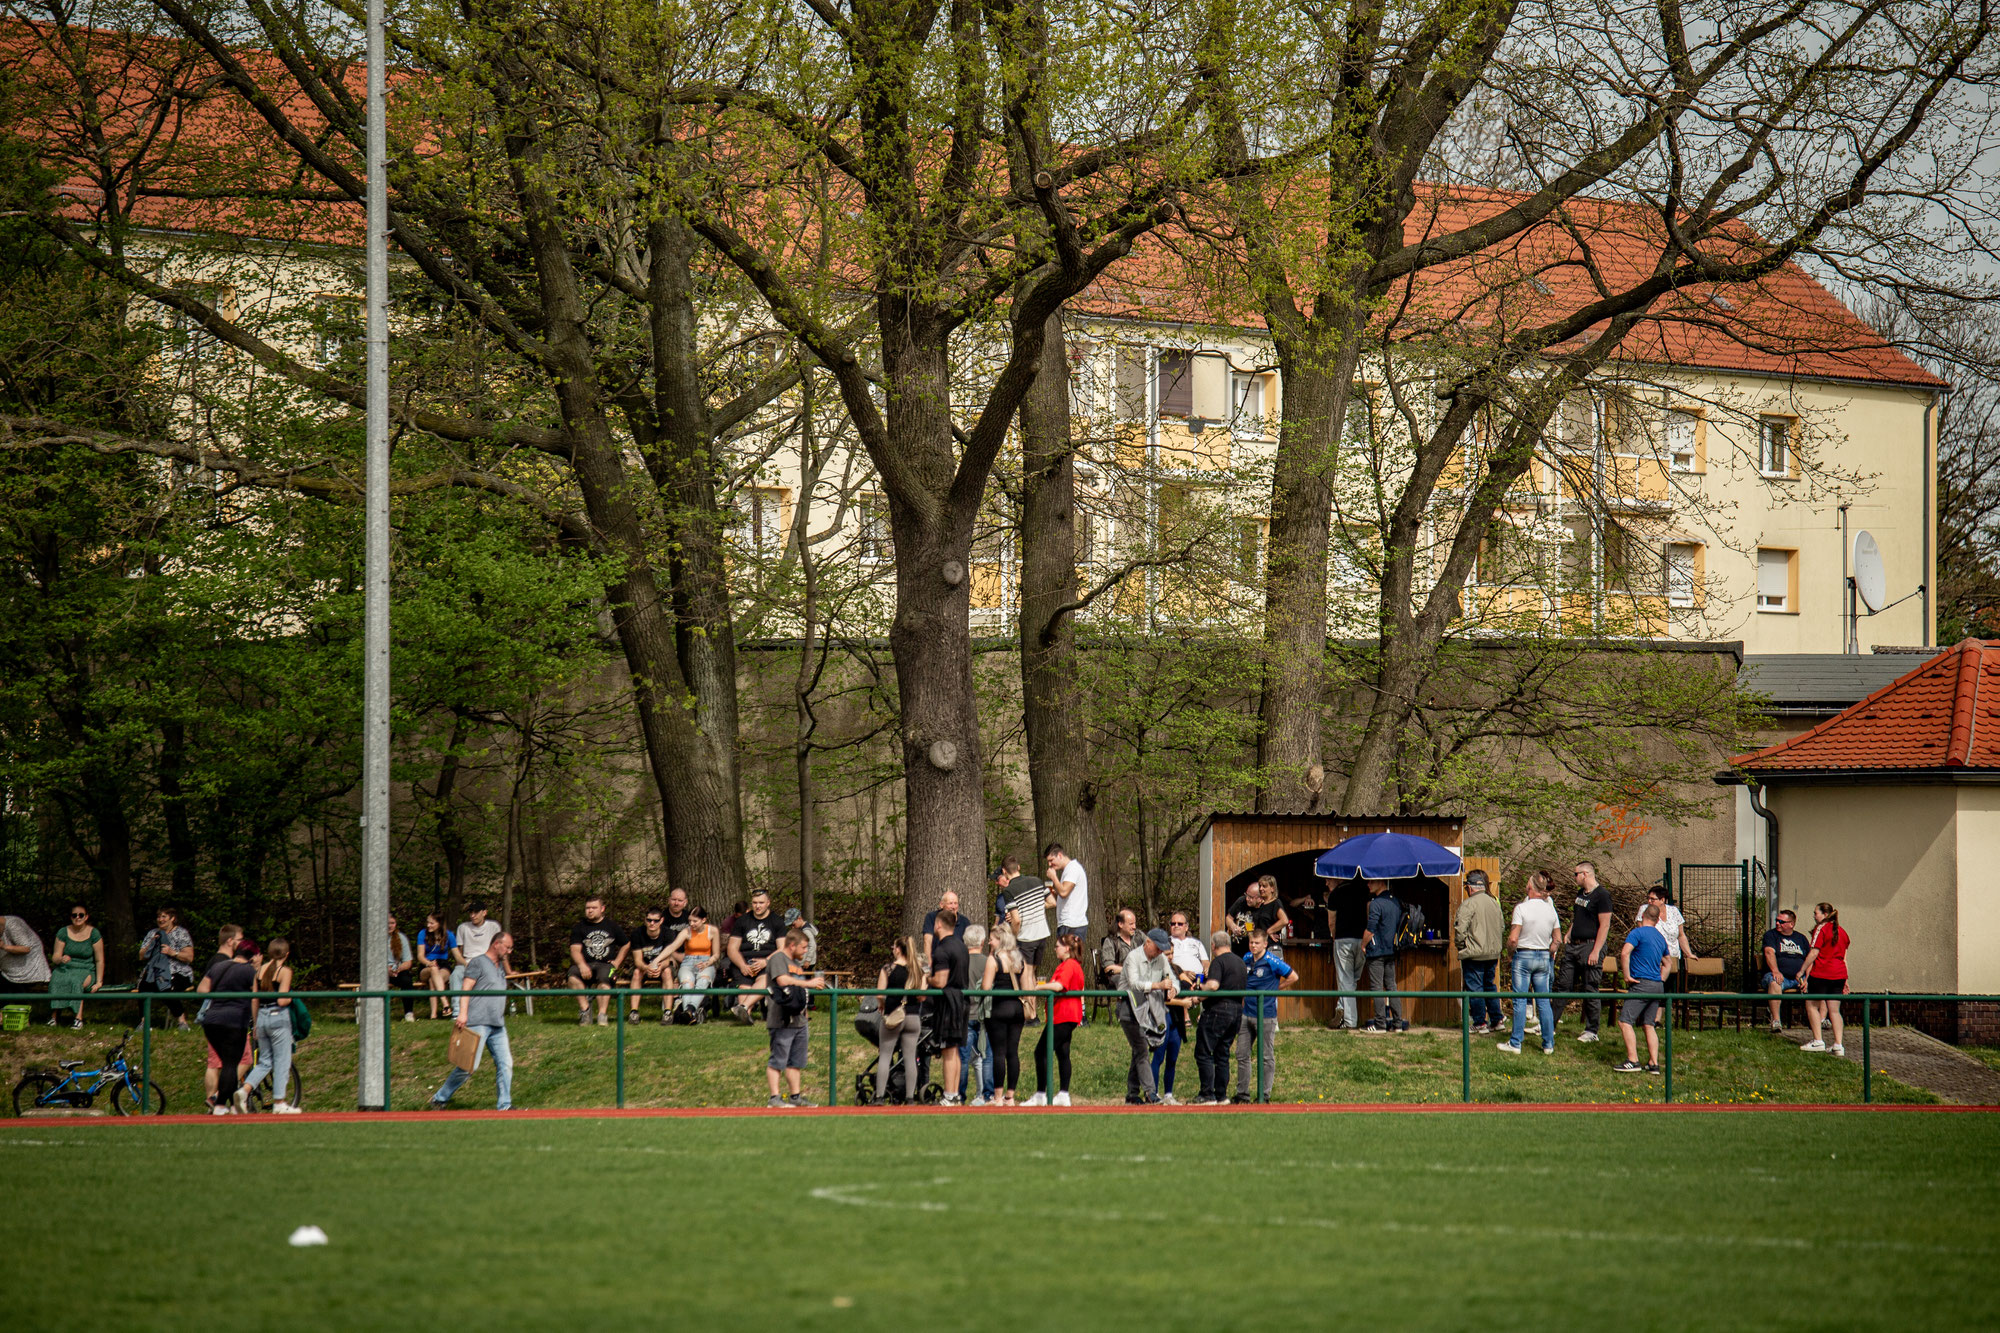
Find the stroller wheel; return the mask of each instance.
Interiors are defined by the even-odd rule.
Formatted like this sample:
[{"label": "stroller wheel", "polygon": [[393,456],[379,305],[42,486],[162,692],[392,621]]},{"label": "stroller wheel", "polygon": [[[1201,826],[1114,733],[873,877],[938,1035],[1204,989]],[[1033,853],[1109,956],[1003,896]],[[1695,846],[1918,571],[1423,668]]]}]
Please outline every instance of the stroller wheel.
[{"label": "stroller wheel", "polygon": [[936,1084],[930,1084],[921,1089],[921,1102],[925,1105],[936,1105],[941,1102],[943,1095],[943,1090],[941,1086]]},{"label": "stroller wheel", "polygon": [[855,1085],[855,1104],[861,1106],[873,1105],[874,1097],[872,1080],[865,1076],[858,1076]]}]

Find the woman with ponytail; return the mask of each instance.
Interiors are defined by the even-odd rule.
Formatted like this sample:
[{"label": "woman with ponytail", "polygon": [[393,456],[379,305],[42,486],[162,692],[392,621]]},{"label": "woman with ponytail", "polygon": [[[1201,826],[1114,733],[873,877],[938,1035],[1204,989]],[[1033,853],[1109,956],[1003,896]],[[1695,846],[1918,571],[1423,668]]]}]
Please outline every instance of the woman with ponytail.
[{"label": "woman with ponytail", "polygon": [[247,1110],[247,1097],[267,1076],[272,1077],[273,1114],[287,1115],[300,1113],[300,1109],[287,1101],[294,1045],[290,1000],[282,997],[293,987],[293,971],[289,963],[289,942],[281,937],[270,940],[263,964],[256,973],[256,991],[273,993],[280,998],[258,1001],[255,1023],[256,1062],[243,1087],[235,1095],[235,1109],[239,1115]]},{"label": "woman with ponytail", "polygon": [[[1814,907],[1815,926],[1809,951],[1801,967],[1801,975],[1805,977],[1808,997],[1806,1007],[1812,1038],[1801,1046],[1801,1050],[1844,1055],[1844,1031],[1839,996],[1846,991],[1849,973],[1845,959],[1849,943],[1849,935],[1840,927],[1837,912],[1831,904],[1823,902]],[[1822,1023],[1830,1016],[1833,1041],[1829,1047],[1821,1038]]]}]

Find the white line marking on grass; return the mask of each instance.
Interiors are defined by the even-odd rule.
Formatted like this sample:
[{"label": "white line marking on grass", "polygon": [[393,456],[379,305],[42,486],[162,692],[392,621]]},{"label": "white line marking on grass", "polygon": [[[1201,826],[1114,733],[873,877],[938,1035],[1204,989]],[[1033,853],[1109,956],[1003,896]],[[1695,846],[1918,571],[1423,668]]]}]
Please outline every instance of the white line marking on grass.
[{"label": "white line marking on grass", "polygon": [[[1820,1238],[1714,1233],[1688,1234],[1656,1232],[1624,1233],[1600,1229],[1386,1221],[1375,1219],[1349,1222],[1334,1218],[1276,1215],[1235,1221],[1233,1225],[1376,1233],[1387,1231],[1411,1235],[1601,1243],[1706,1245],[1808,1251],[1825,1244]],[[1190,1219],[1186,1214],[1081,1208],[1023,1208],[983,1201],[978,1207],[982,1218],[997,1213],[1037,1220],[1125,1223],[1232,1225],[1212,1215]],[[815,1187],[810,1192],[812,1198],[839,1205],[932,1213],[954,1212],[957,1206],[947,1201],[883,1196],[871,1193],[888,1187],[880,1183]],[[1843,1247],[1892,1252],[1989,1258],[1993,1250],[1892,1241],[1843,1239]],[[947,1183],[947,1178],[939,1178],[930,1184]]]}]

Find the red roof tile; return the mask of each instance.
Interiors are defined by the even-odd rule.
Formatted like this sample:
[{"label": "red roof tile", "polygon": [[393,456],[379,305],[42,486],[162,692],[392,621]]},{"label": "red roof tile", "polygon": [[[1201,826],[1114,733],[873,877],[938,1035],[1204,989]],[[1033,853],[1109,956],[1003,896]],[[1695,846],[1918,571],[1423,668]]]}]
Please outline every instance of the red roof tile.
[{"label": "red roof tile", "polygon": [[1733,758],[1732,765],[1754,774],[1851,770],[2000,770],[2000,641],[1967,639],[1802,735],[1759,751]]}]

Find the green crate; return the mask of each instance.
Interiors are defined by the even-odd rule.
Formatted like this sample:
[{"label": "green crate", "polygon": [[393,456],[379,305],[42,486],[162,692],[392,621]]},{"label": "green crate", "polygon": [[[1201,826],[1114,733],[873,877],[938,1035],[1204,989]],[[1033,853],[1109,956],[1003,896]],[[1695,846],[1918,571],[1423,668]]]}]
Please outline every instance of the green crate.
[{"label": "green crate", "polygon": [[0,1009],[0,1031],[11,1032],[25,1031],[29,1026],[31,1011],[30,1005],[9,1005]]}]

